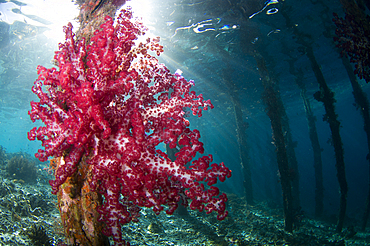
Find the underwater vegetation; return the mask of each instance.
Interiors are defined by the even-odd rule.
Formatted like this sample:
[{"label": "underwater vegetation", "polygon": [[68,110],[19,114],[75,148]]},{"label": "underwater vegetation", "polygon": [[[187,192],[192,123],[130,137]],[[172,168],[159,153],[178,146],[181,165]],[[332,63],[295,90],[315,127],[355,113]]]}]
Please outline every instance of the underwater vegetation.
[{"label": "underwater vegetation", "polygon": [[26,158],[24,154],[16,154],[9,160],[8,160],[6,165],[7,177],[14,179],[22,180],[25,182],[31,183],[36,182],[37,176],[37,170],[35,162],[31,161],[27,158]]},{"label": "underwater vegetation", "polygon": [[[50,194],[50,189],[47,184],[47,180],[50,178],[45,171],[41,173],[36,178],[35,174],[32,179],[28,180],[22,176],[14,177],[8,173],[7,168],[2,168],[0,172],[0,244],[3,245],[15,244],[20,245],[53,245],[54,239],[50,240],[44,235],[46,231],[52,231],[52,222],[56,218],[52,215],[57,212],[57,208],[55,204],[56,199]],[[22,160],[21,163],[26,163],[26,168],[29,163],[35,163],[35,159],[27,155],[22,155],[18,153],[6,153],[11,159],[5,161],[16,160]],[[35,168],[33,164],[31,169]]]},{"label": "underwater vegetation", "polygon": [[3,166],[4,166],[5,162],[7,158],[5,149],[4,147],[0,145],[0,165]]},{"label": "underwater vegetation", "polygon": [[29,237],[31,242],[33,245],[44,246],[51,246],[53,245],[49,236],[43,226],[39,225],[32,225],[30,229],[26,232],[28,237]]}]

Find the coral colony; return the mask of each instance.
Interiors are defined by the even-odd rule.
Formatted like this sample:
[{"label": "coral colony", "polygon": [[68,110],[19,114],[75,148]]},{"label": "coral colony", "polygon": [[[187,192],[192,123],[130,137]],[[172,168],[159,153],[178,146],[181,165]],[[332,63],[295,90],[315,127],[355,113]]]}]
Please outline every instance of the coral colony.
[{"label": "coral colony", "polygon": [[[368,28],[366,28],[366,24],[358,23],[352,15],[347,13],[346,14],[345,18],[340,18],[337,13],[333,13],[333,21],[337,28],[336,28],[334,40],[336,42],[336,46],[342,50],[342,54],[346,53],[349,57],[350,61],[355,64],[355,68],[354,72],[357,74],[360,79],[365,79],[366,83],[370,83],[370,40],[369,38],[370,34]],[[364,20],[368,23],[370,20],[369,16]]]},{"label": "coral colony", "polygon": [[[231,171],[223,164],[212,163],[212,155],[204,156],[192,161],[196,154],[204,152],[203,143],[199,141],[200,135],[198,130],[189,128],[189,121],[184,118],[186,108],[190,108],[194,115],[202,116],[202,111],[213,107],[210,101],[190,90],[193,85],[193,81],[187,81],[178,73],[173,74],[153,56],[148,53],[149,49],[159,55],[164,49],[158,42],[159,38],[147,39],[145,43],[135,44],[134,40],[145,32],[143,25],[133,18],[130,10],[123,10],[119,16],[115,25],[111,17],[106,17],[106,21],[94,34],[89,44],[85,44],[85,40],[75,40],[71,23],[65,28],[66,42],[59,45],[59,51],[55,52],[55,60],[59,69],[37,66],[39,76],[31,90],[40,98],[39,102],[32,101],[29,113],[32,121],[41,120],[45,125],[31,130],[27,135],[30,140],[40,140],[44,149],[37,150],[36,157],[41,161],[46,161],[50,157],[55,157],[51,163],[56,179],[49,181],[54,194],[60,193],[64,183],[69,180],[73,188],[63,189],[63,194],[57,196],[61,212],[68,210],[68,206],[76,202],[76,190],[86,187],[83,183],[87,180],[89,187],[100,194],[100,205],[96,208],[100,215],[99,222],[104,222],[103,234],[112,237],[117,245],[125,245],[121,233],[121,225],[138,219],[140,207],[151,207],[157,214],[165,208],[168,214],[172,214],[181,202],[186,206],[190,200],[190,209],[209,212],[216,211],[220,221],[228,215],[225,210],[226,194],[219,194],[219,189],[213,185],[219,180],[223,181],[231,176]],[[170,148],[180,148],[174,161],[170,160],[166,154],[156,147],[161,143],[168,144]],[[92,234],[94,229],[91,220],[85,219],[83,226],[86,234]],[[70,232],[77,231],[69,217],[64,217],[64,227],[68,226]],[[79,207],[84,210],[92,208],[84,204]],[[86,171],[80,171],[83,164]],[[84,178],[75,177],[77,173]],[[75,236],[75,242],[81,240]]]}]

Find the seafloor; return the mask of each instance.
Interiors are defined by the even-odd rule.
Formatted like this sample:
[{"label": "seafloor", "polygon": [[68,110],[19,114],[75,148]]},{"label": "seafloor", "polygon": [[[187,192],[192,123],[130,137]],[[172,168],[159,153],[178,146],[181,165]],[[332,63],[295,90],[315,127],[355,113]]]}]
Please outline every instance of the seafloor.
[{"label": "seafloor", "polygon": [[[180,209],[170,216],[163,212],[157,217],[151,209],[141,209],[140,223],[131,223],[123,227],[124,239],[134,245],[308,245],[370,245],[370,230],[369,225],[365,232],[359,232],[359,221],[349,218],[345,220],[350,221],[341,234],[335,233],[335,218],[326,218],[322,220],[316,220],[302,213],[297,216],[296,227],[293,233],[284,232],[284,228],[281,205],[277,203],[259,203],[254,206],[247,205],[244,198],[228,193],[229,200],[228,205],[229,216],[223,221],[218,221],[215,215],[202,213],[186,209]],[[46,164],[40,162],[26,154],[22,153],[8,154],[0,147],[0,245],[63,245],[63,231],[57,208],[56,197],[51,194],[51,189],[48,184],[48,180],[52,178],[44,168]],[[9,168],[10,163],[14,163],[14,159],[28,164],[27,168],[35,167],[36,175],[35,180],[22,180],[19,175],[23,173],[29,174],[33,172],[19,165],[14,169]]]}]

